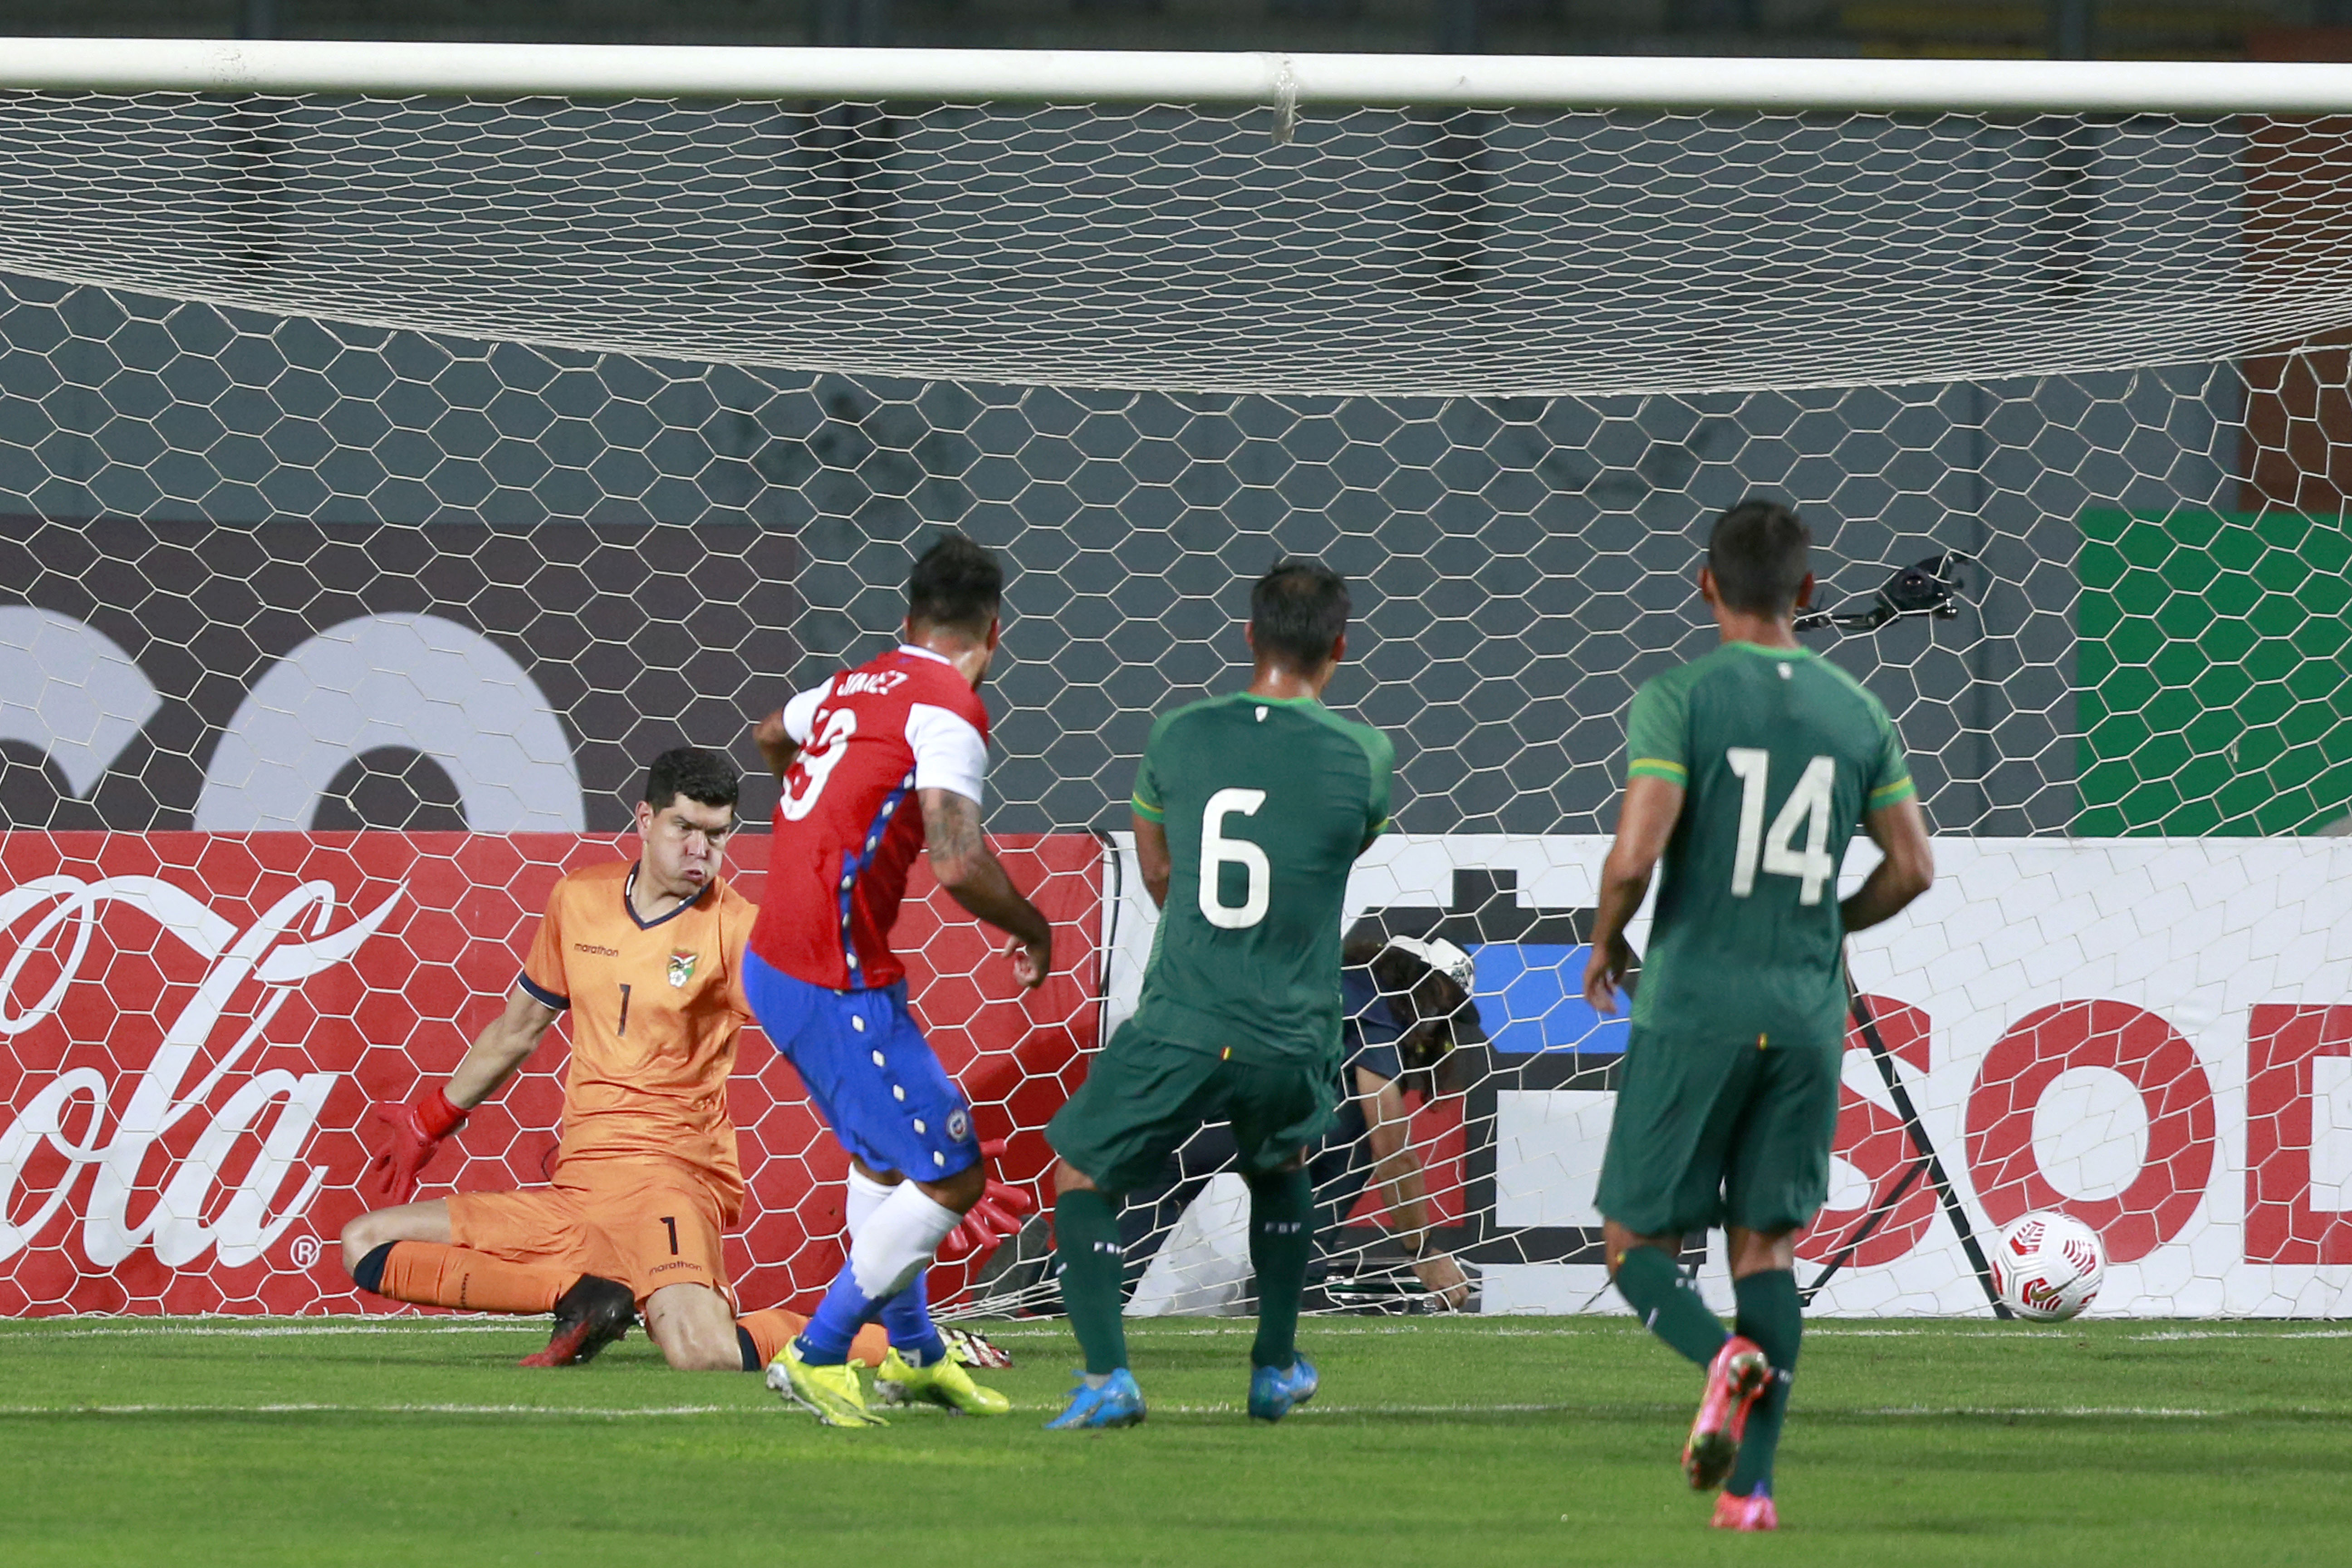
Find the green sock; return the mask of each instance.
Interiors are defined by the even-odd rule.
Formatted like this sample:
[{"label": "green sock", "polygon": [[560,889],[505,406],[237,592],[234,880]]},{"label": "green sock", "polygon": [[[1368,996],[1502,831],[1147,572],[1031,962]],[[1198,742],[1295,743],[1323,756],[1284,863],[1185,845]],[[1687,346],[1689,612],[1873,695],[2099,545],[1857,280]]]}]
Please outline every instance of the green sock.
[{"label": "green sock", "polygon": [[1252,1353],[1252,1366],[1289,1369],[1296,1362],[1296,1333],[1301,1297],[1314,1239],[1312,1190],[1304,1169],[1259,1175],[1249,1181],[1251,1198],[1249,1241],[1259,1306],[1259,1325]]},{"label": "green sock", "polygon": [[1620,1292],[1652,1331],[1671,1347],[1705,1369],[1730,1336],[1683,1274],[1674,1256],[1657,1247],[1637,1246],[1627,1249],[1620,1261],[1614,1280]]},{"label": "green sock", "polygon": [[1735,1496],[1750,1496],[1759,1486],[1769,1488],[1800,1347],[1802,1330],[1801,1306],[1792,1272],[1776,1269],[1735,1280],[1738,1332],[1758,1343],[1776,1373],[1771,1384],[1751,1409],[1737,1463],[1725,1489]]},{"label": "green sock", "polygon": [[1053,1215],[1061,1293],[1091,1375],[1107,1375],[1128,1365],[1122,1313],[1123,1254],[1119,1236],[1116,1203],[1103,1193],[1088,1189],[1059,1194]]}]

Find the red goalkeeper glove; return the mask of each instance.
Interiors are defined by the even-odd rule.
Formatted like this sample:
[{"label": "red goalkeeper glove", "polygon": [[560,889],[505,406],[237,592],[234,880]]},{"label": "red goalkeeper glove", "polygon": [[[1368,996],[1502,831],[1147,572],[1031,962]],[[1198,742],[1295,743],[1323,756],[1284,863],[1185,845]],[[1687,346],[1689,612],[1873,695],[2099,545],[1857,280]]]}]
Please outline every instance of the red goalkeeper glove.
[{"label": "red goalkeeper glove", "polygon": [[442,1140],[463,1125],[467,1116],[438,1086],[410,1103],[395,1108],[378,1107],[373,1114],[389,1131],[388,1142],[373,1155],[365,1175],[375,1183],[380,1194],[396,1205],[409,1202],[417,1188],[419,1173],[431,1159]]},{"label": "red goalkeeper glove", "polygon": [[[1003,1183],[992,1176],[986,1181],[982,1197],[941,1244],[937,1256],[945,1262],[990,1249],[1019,1229],[1023,1217],[1034,1208],[1034,1202],[1026,1192]],[[992,1162],[1003,1155],[1007,1143],[1000,1140],[982,1144],[982,1153]]]}]

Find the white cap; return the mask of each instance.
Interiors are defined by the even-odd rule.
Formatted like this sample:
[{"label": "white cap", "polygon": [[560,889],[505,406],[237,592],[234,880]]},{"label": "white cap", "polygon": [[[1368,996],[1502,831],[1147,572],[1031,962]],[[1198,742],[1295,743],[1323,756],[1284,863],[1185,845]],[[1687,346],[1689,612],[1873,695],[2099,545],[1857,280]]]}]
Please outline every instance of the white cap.
[{"label": "white cap", "polygon": [[1385,945],[1410,953],[1430,968],[1448,976],[1466,994],[1473,992],[1475,969],[1471,957],[1462,947],[1442,938],[1423,939],[1400,935],[1391,937]]}]

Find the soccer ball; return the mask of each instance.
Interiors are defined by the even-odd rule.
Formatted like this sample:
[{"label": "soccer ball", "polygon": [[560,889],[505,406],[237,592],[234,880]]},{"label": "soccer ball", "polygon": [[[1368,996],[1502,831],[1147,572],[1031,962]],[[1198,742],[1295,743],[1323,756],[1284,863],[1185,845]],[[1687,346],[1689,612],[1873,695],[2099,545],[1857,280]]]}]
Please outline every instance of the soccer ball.
[{"label": "soccer ball", "polygon": [[2106,1264],[2105,1249],[2097,1234],[2083,1222],[2058,1211],[2045,1210],[2026,1214],[2001,1229],[1990,1261],[2000,1299],[2020,1318],[2038,1323],[2068,1321],[2091,1304],[2103,1284]]}]

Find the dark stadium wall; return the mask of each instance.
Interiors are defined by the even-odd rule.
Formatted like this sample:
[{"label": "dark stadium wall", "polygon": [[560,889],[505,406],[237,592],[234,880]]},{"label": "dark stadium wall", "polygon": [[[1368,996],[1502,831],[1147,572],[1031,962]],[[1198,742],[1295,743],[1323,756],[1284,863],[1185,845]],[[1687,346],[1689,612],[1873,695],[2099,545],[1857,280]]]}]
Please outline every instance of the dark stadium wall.
[{"label": "dark stadium wall", "polygon": [[[623,826],[630,769],[674,739],[745,752],[743,724],[793,687],[884,647],[900,615],[908,550],[941,524],[960,525],[1008,557],[1007,654],[989,689],[996,723],[990,822],[1005,832],[1118,826],[1150,715],[1240,678],[1246,584],[1281,552],[1322,554],[1355,580],[1360,627],[1334,696],[1399,738],[1401,824],[1411,831],[1600,832],[1615,787],[1623,706],[1641,679],[1709,645],[1689,584],[1706,520],[1753,489],[1801,500],[1822,532],[1825,598],[1868,595],[1893,567],[1953,547],[1986,561],[1991,584],[1958,625],[1906,624],[1828,650],[1898,715],[1939,829],[1989,835],[2063,832],[2074,815],[2074,518],[2092,506],[2210,506],[2234,483],[2238,380],[2227,365],[1985,385],[1587,400],[1300,401],[856,381],[547,352],[246,315],[16,279],[0,293],[0,506],[6,600],[100,630],[164,705],[120,737],[87,788],[60,772],[31,710],[0,706],[0,811],[15,826],[189,826],[225,731],[276,661],[341,623],[380,615],[430,616],[524,669],[570,739],[580,801],[533,805],[600,832]],[[390,745],[299,825],[456,826],[454,757]]]},{"label": "dark stadium wall", "polygon": [[799,558],[793,534],[749,526],[624,523],[532,530],[514,525],[165,521],[0,517],[0,575],[22,595],[23,607],[1,607],[0,670],[16,690],[88,663],[99,679],[79,688],[93,712],[114,717],[101,756],[61,713],[51,733],[31,709],[0,710],[0,820],[22,826],[221,830],[343,828],[610,831],[625,826],[648,759],[682,742],[732,747],[764,671],[792,667]]}]

